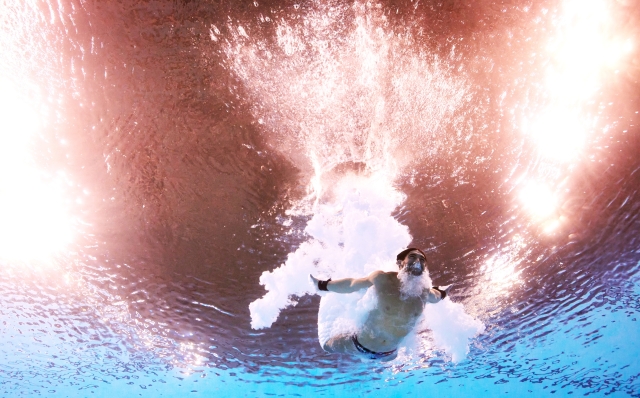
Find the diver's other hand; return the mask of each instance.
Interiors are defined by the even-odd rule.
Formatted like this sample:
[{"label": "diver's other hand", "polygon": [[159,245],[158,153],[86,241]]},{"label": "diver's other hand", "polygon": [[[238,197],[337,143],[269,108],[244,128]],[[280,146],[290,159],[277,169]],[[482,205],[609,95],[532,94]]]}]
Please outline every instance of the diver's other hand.
[{"label": "diver's other hand", "polygon": [[324,280],[320,280],[314,277],[313,275],[309,274],[310,279],[312,283],[313,283],[315,287],[317,292],[322,291],[329,291],[328,288],[328,284],[331,280],[331,278],[325,281]]},{"label": "diver's other hand", "polygon": [[311,274],[309,274],[309,278],[311,282],[314,286],[316,290],[320,290],[318,288],[318,282],[320,281]]},{"label": "diver's other hand", "polygon": [[441,294],[441,299],[443,299],[449,296],[449,292],[452,288],[453,285],[446,285],[444,286],[435,286],[434,289],[438,290]]}]

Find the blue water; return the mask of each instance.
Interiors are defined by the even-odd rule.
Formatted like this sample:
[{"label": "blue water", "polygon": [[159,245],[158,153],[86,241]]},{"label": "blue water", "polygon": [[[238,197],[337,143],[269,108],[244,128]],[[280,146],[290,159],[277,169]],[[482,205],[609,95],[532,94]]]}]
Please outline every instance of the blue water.
[{"label": "blue water", "polygon": [[[313,393],[324,396],[367,396],[378,391],[386,396],[402,396],[420,391],[457,396],[478,396],[504,394],[539,396],[552,393],[557,395],[634,396],[638,387],[637,348],[634,339],[637,332],[637,298],[637,284],[632,294],[636,299],[626,307],[597,307],[603,300],[603,293],[581,306],[582,318],[570,323],[556,322],[537,329],[536,336],[520,336],[511,346],[477,347],[467,361],[456,365],[433,360],[409,367],[397,366],[390,368],[368,362],[354,381],[354,365],[343,364],[338,359],[338,371],[315,368],[289,369],[284,375],[278,367],[262,370],[258,374],[206,365],[184,369],[168,366],[150,355],[114,355],[96,347],[64,353],[51,349],[47,331],[26,333],[3,340],[3,391],[10,396],[30,395],[61,396],[185,396],[209,396],[213,393],[223,393],[227,396],[293,396]],[[516,329],[509,334],[520,335]]]},{"label": "blue water", "polygon": [[[399,396],[422,394],[457,397],[494,396],[640,396],[639,310],[640,306],[640,129],[640,8],[628,0],[516,2],[293,2],[93,1],[6,2],[0,12],[0,340],[0,396],[104,397],[261,396]],[[346,225],[354,214],[341,207],[339,189],[353,177],[383,193],[368,197],[386,204],[391,190],[402,197],[387,216],[407,228],[412,244],[428,252],[430,277],[436,285],[455,284],[450,297],[486,328],[470,342],[467,357],[456,364],[447,350],[434,343],[430,330],[417,330],[417,341],[429,347],[387,364],[323,352],[318,342],[319,295],[297,296],[270,327],[252,329],[249,305],[268,293],[259,277],[285,264],[297,275],[289,255],[314,239],[304,229],[313,216],[326,216],[327,226]],[[370,228],[351,240],[362,248],[385,237],[385,228]],[[330,259],[350,244],[318,244]],[[305,291],[286,285],[281,291]]]}]

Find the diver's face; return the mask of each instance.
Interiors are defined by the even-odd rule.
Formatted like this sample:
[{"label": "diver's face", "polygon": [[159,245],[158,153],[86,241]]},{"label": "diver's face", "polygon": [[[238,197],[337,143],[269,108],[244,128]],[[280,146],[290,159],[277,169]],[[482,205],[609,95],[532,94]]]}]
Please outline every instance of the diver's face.
[{"label": "diver's face", "polygon": [[424,272],[426,265],[426,260],[424,256],[418,251],[411,251],[404,259],[402,268],[408,273],[415,276],[420,276]]}]

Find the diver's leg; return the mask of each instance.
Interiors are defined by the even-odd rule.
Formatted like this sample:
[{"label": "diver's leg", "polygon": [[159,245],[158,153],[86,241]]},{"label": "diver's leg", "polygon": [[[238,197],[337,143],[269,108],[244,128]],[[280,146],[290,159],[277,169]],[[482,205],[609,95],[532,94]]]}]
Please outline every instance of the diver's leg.
[{"label": "diver's leg", "polygon": [[352,335],[339,335],[331,338],[323,345],[323,349],[328,352],[333,353],[357,353],[352,339]]}]

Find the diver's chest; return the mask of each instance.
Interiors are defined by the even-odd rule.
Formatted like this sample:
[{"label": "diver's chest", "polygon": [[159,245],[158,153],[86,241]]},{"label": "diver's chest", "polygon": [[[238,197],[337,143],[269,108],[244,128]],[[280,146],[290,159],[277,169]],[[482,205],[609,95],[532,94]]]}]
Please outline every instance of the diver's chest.
[{"label": "diver's chest", "polygon": [[399,315],[412,317],[416,317],[422,314],[424,306],[421,299],[418,298],[405,300],[401,300],[397,298],[388,298],[379,301],[379,309],[384,313],[390,316],[399,316]]}]

